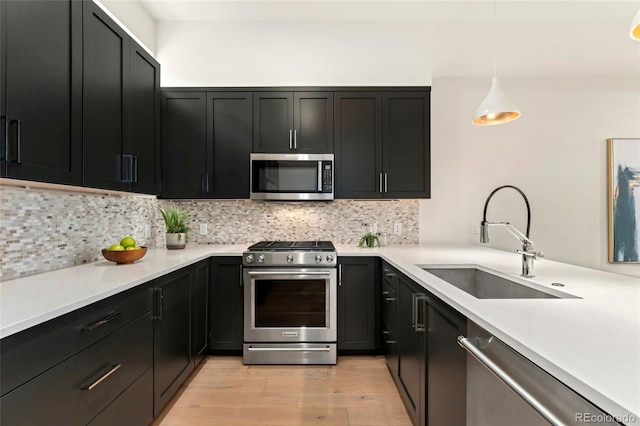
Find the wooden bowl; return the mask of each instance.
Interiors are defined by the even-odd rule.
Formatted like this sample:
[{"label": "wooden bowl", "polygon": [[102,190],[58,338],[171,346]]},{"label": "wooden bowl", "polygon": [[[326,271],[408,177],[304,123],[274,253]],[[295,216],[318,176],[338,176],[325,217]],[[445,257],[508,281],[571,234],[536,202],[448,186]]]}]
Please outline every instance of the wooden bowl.
[{"label": "wooden bowl", "polygon": [[147,247],[141,245],[141,248],[136,250],[114,251],[103,249],[102,253],[105,259],[114,262],[118,264],[128,264],[140,259],[145,256],[147,251]]}]

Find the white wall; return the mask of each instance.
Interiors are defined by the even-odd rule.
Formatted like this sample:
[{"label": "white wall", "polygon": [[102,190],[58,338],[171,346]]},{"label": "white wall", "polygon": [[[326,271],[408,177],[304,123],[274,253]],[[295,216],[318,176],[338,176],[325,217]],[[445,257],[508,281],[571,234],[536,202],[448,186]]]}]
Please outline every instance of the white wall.
[{"label": "white wall", "polygon": [[[607,162],[606,139],[613,137],[640,137],[640,78],[627,78],[513,78],[502,81],[503,90],[516,102],[524,115],[518,120],[500,126],[478,127],[470,123],[472,114],[489,89],[490,79],[433,78],[432,93],[432,199],[421,202],[420,240],[424,242],[449,241],[478,243],[478,235],[470,235],[471,222],[480,222],[485,199],[493,188],[505,184],[512,184],[522,189],[530,200],[532,212],[531,238],[548,259],[640,277],[640,264],[608,264],[607,259]],[[489,220],[510,220],[524,233],[526,213],[523,201],[515,191],[506,188],[493,196],[488,213]],[[503,229],[492,229],[490,234],[493,247],[511,250],[518,248],[518,242]]]},{"label": "white wall", "polygon": [[157,58],[163,66],[161,86],[327,86],[338,85],[355,86],[378,85],[429,85],[431,81],[431,66],[423,48],[424,38],[416,35],[416,26],[405,26],[402,22],[288,21],[255,21],[251,22],[162,22],[158,23]]},{"label": "white wall", "polygon": [[121,23],[138,42],[148,49],[151,54],[155,56],[156,48],[156,22],[146,9],[142,6],[138,0],[99,0],[100,3]]}]

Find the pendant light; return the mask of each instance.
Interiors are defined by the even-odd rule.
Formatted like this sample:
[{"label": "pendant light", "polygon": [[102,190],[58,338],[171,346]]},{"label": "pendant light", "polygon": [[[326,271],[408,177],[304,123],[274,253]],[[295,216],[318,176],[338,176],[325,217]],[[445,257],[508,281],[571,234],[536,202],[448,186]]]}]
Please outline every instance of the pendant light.
[{"label": "pendant light", "polygon": [[494,6],[493,61],[494,74],[491,88],[488,94],[477,109],[472,122],[475,125],[492,125],[505,123],[519,118],[521,114],[519,110],[511,100],[503,93],[498,84],[496,60],[496,44],[497,8],[497,0],[494,0]]},{"label": "pendant light", "polygon": [[630,37],[635,40],[640,40],[640,10],[638,10],[638,11],[633,19],[629,34]]}]

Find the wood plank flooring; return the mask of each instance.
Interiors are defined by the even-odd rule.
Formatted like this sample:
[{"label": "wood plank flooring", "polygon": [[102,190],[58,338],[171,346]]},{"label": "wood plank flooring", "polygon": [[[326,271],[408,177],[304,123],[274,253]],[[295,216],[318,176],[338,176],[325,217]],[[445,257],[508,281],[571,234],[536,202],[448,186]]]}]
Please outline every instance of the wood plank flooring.
[{"label": "wood plank flooring", "polygon": [[337,366],[243,366],[241,357],[214,357],[207,358],[155,421],[152,426],[191,426],[210,425],[239,426],[322,425],[411,426],[411,422],[406,412],[384,361],[384,357],[368,356],[339,357]]}]

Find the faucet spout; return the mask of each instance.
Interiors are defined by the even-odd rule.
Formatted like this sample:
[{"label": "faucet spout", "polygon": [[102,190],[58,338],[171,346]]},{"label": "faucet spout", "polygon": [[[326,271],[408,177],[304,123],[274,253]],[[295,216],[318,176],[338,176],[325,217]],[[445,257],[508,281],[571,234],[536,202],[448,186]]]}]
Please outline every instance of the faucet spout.
[{"label": "faucet spout", "polygon": [[[529,278],[534,277],[533,266],[533,260],[545,257],[542,253],[534,250],[533,245],[533,241],[529,239],[531,219],[531,212],[529,203],[525,194],[517,187],[510,185],[504,185],[493,190],[488,197],[485,203],[483,213],[483,218],[481,222],[480,243],[489,243],[489,226],[502,226],[521,242],[522,246],[522,250],[517,250],[522,256],[522,276]],[[495,193],[504,188],[511,188],[519,192],[525,202],[527,210],[527,224],[526,233],[525,235],[509,222],[491,222],[487,221],[487,209],[490,200]]]}]

